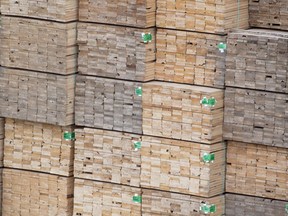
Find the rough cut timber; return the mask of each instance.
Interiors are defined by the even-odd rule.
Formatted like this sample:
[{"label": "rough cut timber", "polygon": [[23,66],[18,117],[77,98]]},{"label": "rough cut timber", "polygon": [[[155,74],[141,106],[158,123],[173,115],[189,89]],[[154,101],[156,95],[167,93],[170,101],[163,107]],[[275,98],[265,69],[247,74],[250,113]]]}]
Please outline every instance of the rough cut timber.
[{"label": "rough cut timber", "polygon": [[54,216],[56,215],[71,216],[73,209],[73,177],[61,177],[56,175],[52,175],[34,172],[30,172],[5,168],[3,171],[3,198],[2,213],[6,216],[13,216],[17,215],[26,216],[37,216],[41,215]]},{"label": "rough cut timber", "polygon": [[53,124],[64,126],[74,124],[74,99],[75,75],[70,75],[66,76],[51,74],[4,68],[0,68],[0,116],[37,122]]},{"label": "rough cut timber", "polygon": [[5,127],[4,162],[4,167],[16,168],[28,170],[38,171],[66,176],[73,175],[74,142],[74,140],[68,140],[63,137],[66,132],[72,133],[73,129],[71,126],[67,127],[61,127],[48,124],[44,124],[25,121],[20,120],[6,119]]},{"label": "rough cut timber", "polygon": [[249,3],[249,22],[250,26],[255,27],[266,28],[284,30],[288,30],[288,7],[287,0],[275,0],[271,1],[263,0],[250,0]]},{"label": "rough cut timber", "polygon": [[288,199],[288,175],[287,171],[288,161],[288,148],[283,148],[261,145],[257,145],[248,143],[232,142],[228,142],[227,153],[227,162],[226,185],[226,191],[228,192],[269,198],[273,199],[286,200]]},{"label": "rough cut timber", "polygon": [[130,26],[139,27],[150,27],[155,26],[156,0],[120,0],[114,1],[116,0],[79,0],[79,20],[86,22],[93,22],[110,24]]},{"label": "rough cut timber", "polygon": [[260,216],[287,216],[287,210],[288,206],[287,205],[288,203],[284,201],[277,200],[265,198],[255,197],[242,195],[232,194],[226,194],[225,197],[226,212],[226,216]]},{"label": "rough cut timber", "polygon": [[223,49],[222,53],[218,48],[219,43],[226,43],[226,37],[222,36],[184,31],[179,31],[164,29],[157,29],[157,38],[156,45],[157,51],[156,55],[155,78],[158,80],[172,81],[174,82],[185,83],[208,86],[223,88],[224,86],[225,60],[226,55]]},{"label": "rough cut timber", "polygon": [[1,167],[0,172],[0,203],[1,207],[0,210],[1,208],[0,215],[2,216],[2,209],[3,195],[2,197],[3,193],[3,170]]},{"label": "rough cut timber", "polygon": [[110,79],[106,79],[88,76],[77,75],[76,84],[75,111],[75,117],[76,125],[112,130],[138,133],[142,134],[142,97],[137,95],[135,91],[138,87],[141,88],[142,84],[140,83]]},{"label": "rough cut timber", "polygon": [[[222,141],[223,109],[223,90],[211,88],[187,85],[171,83],[153,82],[143,84],[143,133],[146,135],[150,135],[183,140],[199,142],[210,144]],[[215,106],[210,107],[201,104],[201,100],[205,97],[210,101],[215,101]]]},{"label": "rough cut timber", "polygon": [[[4,123],[5,119],[4,118],[0,118],[0,168],[3,167],[3,163],[4,151]],[[0,195],[1,193],[1,186],[0,188]],[[1,207],[1,203],[0,201],[0,205]],[[1,176],[1,172],[0,174]],[[0,214],[1,216],[1,212]]]},{"label": "rough cut timber", "polygon": [[1,14],[5,15],[9,15],[27,17],[35,18],[52,20],[64,22],[73,21],[77,20],[78,8],[78,0],[47,0],[43,1],[35,0],[23,0],[19,1],[11,0],[1,0]]},{"label": "rough cut timber", "polygon": [[[207,198],[195,197],[187,195],[166,192],[162,192],[154,190],[147,190],[143,189],[142,202],[142,216],[148,216],[155,215],[159,216],[164,215],[171,216],[175,215],[188,216],[202,216],[206,215],[221,216],[224,214],[225,208],[225,199],[223,195],[211,198]],[[213,212],[212,208],[206,213],[200,209],[206,204],[209,209],[209,205],[215,205],[215,211]]]},{"label": "rough cut timber", "polygon": [[4,140],[2,139],[0,139],[0,168],[4,167],[3,166],[4,151]]},{"label": "rough cut timber", "polygon": [[32,19],[2,16],[1,18],[0,45],[1,52],[0,57],[0,62],[2,66],[40,71],[50,73],[61,74],[65,75],[75,73],[77,70],[77,63],[76,28],[76,22],[64,23],[54,22]]},{"label": "rough cut timber", "polygon": [[[151,137],[147,136],[142,136],[142,146],[140,150],[141,154],[141,187],[146,188],[150,188],[167,191],[176,192],[198,196],[209,197],[223,193],[224,189],[225,163],[225,143],[219,143],[212,145],[207,145],[196,143],[180,141],[169,139]],[[216,158],[213,160],[209,161],[208,156]],[[206,155],[207,159],[203,157]]]},{"label": "rough cut timber", "polygon": [[88,179],[108,182],[140,187],[140,174],[141,168],[140,151],[135,151],[134,142],[139,142],[142,138],[138,135],[129,134],[120,132],[97,130],[99,129],[84,128],[84,129],[75,129],[76,137],[75,145],[74,174],[75,177]]},{"label": "rough cut timber", "polygon": [[231,33],[228,35],[227,50],[225,82],[227,86],[240,87],[255,89],[288,93],[288,32],[262,29],[253,29],[249,30],[244,30]]},{"label": "rough cut timber", "polygon": [[156,25],[159,27],[187,30],[210,33],[223,34],[228,33],[228,31],[235,28],[239,28],[244,29],[249,27],[248,22],[248,0],[225,0],[221,1],[215,0],[206,1],[190,0],[157,0],[157,6]]},{"label": "rough cut timber", "polygon": [[225,91],[225,102],[223,135],[225,139],[229,140],[246,142],[273,146],[284,147],[288,148],[288,123],[287,119],[288,107],[288,94],[284,94],[251,90],[245,89],[240,89],[227,87]]},{"label": "rough cut timber", "polygon": [[141,216],[141,203],[137,203],[133,202],[133,197],[136,194],[141,196],[141,188],[136,188],[114,184],[105,183],[88,180],[78,179],[76,177],[75,182],[74,209],[73,214],[74,216],[103,215],[120,215]]},{"label": "rough cut timber", "polygon": [[[79,56],[78,60],[79,64],[79,72],[82,74],[130,80],[143,81],[152,80],[154,77],[155,51],[156,53],[155,42],[155,28],[144,29],[106,25],[86,23],[78,23],[78,30]],[[153,41],[145,43],[142,39],[142,33],[151,33]]]},{"label": "rough cut timber", "polygon": [[4,118],[0,118],[0,139],[3,139],[4,137],[4,131],[5,119]]}]

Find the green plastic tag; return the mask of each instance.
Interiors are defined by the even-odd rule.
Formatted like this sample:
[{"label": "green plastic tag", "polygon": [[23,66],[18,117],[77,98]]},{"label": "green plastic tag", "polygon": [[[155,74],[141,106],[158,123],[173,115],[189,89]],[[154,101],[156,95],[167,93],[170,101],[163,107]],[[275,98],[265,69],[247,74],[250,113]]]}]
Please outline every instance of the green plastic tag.
[{"label": "green plastic tag", "polygon": [[288,204],[286,204],[285,207],[285,211],[288,215]]},{"label": "green plastic tag", "polygon": [[202,160],[206,163],[213,163],[215,159],[215,154],[214,153],[208,154],[209,153],[204,153],[203,157],[202,155]]},{"label": "green plastic tag", "polygon": [[138,203],[142,203],[142,196],[140,196],[137,194],[136,193],[133,197],[133,202]]},{"label": "green plastic tag", "polygon": [[150,33],[142,33],[142,39],[144,43],[147,43],[152,41],[152,34]]},{"label": "green plastic tag", "polygon": [[227,47],[226,43],[221,42],[221,43],[218,44],[218,48],[221,53],[223,53],[227,48]]},{"label": "green plastic tag", "polygon": [[134,145],[135,150],[137,150],[141,149],[142,143],[140,141],[136,141],[135,140]]},{"label": "green plastic tag", "polygon": [[71,132],[65,131],[64,134],[64,140],[71,141],[71,140],[75,140],[75,132]]},{"label": "green plastic tag", "polygon": [[200,104],[201,104],[207,107],[214,107],[216,105],[217,101],[214,97],[209,98],[209,99],[205,97],[201,100],[200,99]]},{"label": "green plastic tag", "polygon": [[201,210],[204,214],[215,213],[216,211],[216,206],[214,204],[208,205],[210,204],[202,204],[200,207],[200,212]]},{"label": "green plastic tag", "polygon": [[142,96],[142,87],[137,87],[135,90],[135,94],[138,96]]}]

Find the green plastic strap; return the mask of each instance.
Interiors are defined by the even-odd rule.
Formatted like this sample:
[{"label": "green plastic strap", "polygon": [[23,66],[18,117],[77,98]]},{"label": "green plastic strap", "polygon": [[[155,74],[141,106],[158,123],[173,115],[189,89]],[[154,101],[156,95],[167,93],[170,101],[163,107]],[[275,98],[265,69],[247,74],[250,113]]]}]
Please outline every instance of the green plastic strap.
[{"label": "green plastic strap", "polygon": [[152,41],[152,34],[150,33],[142,33],[142,39],[144,43],[147,43]]},{"label": "green plastic strap", "polygon": [[216,206],[213,204],[202,204],[200,207],[200,212],[201,210],[204,214],[215,213],[216,211]]},{"label": "green plastic strap", "polygon": [[71,140],[75,140],[75,132],[73,132],[65,131],[64,134],[64,140],[71,141]]},{"label": "green plastic strap", "polygon": [[209,153],[204,153],[203,157],[202,155],[202,160],[206,163],[213,163],[215,160],[215,154],[214,153],[208,154]]},{"label": "green plastic strap", "polygon": [[285,211],[288,215],[288,204],[286,204],[285,207]]},{"label": "green plastic strap", "polygon": [[227,48],[227,44],[222,42],[218,44],[218,48],[221,53],[223,53]]},{"label": "green plastic strap", "polygon": [[141,149],[142,144],[143,143],[139,141],[135,141],[134,144],[134,149],[137,150]]},{"label": "green plastic strap", "polygon": [[214,97],[209,98],[205,97],[202,98],[204,99],[200,100],[200,104],[201,104],[207,107],[214,107],[216,105],[217,101]]},{"label": "green plastic strap", "polygon": [[142,96],[142,87],[137,87],[135,90],[135,94],[138,96]]},{"label": "green plastic strap", "polygon": [[139,194],[135,194],[133,197],[133,202],[136,203],[142,203],[142,196],[138,195]]}]

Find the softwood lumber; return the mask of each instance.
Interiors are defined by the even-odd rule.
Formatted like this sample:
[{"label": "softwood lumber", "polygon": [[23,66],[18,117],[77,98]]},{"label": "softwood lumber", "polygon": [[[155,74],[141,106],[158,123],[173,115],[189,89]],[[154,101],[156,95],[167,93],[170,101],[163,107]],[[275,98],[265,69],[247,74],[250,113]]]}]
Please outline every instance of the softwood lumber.
[{"label": "softwood lumber", "polygon": [[2,66],[32,70],[65,75],[77,72],[77,62],[76,27],[76,22],[63,23],[17,17],[1,16],[0,47],[1,51],[0,62]]},{"label": "softwood lumber", "polygon": [[172,82],[183,83],[207,86],[222,88],[224,87],[225,61],[226,51],[218,48],[221,43],[226,44],[226,37],[217,35],[183,31],[179,31],[159,28],[157,31],[157,37],[156,46],[157,50],[156,55],[155,78],[158,80],[163,80]]},{"label": "softwood lumber", "polygon": [[223,90],[211,88],[163,82],[151,82],[143,84],[143,133],[146,135],[150,135],[183,140],[199,142],[209,144],[218,142],[222,140],[223,105]]},{"label": "softwood lumber", "polygon": [[6,119],[5,127],[4,162],[4,166],[6,167],[37,171],[66,176],[73,176],[74,141],[66,137],[68,135],[73,133],[73,127],[69,126],[67,127],[63,127],[46,124],[10,119]]},{"label": "softwood lumber", "polygon": [[288,30],[288,7],[287,0],[276,0],[272,1],[262,0],[249,0],[249,22],[250,26],[255,27],[274,29],[284,30]]},{"label": "softwood lumber", "polygon": [[[154,77],[155,51],[156,53],[155,42],[155,28],[144,29],[107,25],[80,22],[78,26],[79,59],[78,59],[80,75],[81,74],[129,80],[142,81],[152,80]],[[151,34],[152,38],[151,42],[147,42],[142,39],[142,34]]]},{"label": "softwood lumber", "polygon": [[246,216],[250,215],[257,216],[286,216],[287,214],[287,208],[288,210],[287,202],[283,201],[265,198],[256,197],[243,195],[233,194],[226,194],[225,197],[226,212],[225,216]]},{"label": "softwood lumber", "polygon": [[226,185],[226,191],[228,192],[262,197],[283,200],[287,200],[288,196],[288,188],[287,184],[288,178],[287,170],[288,162],[288,148],[283,148],[275,147],[230,141],[229,140],[227,150],[227,162]]},{"label": "softwood lumber", "polygon": [[112,184],[94,181],[75,178],[74,203],[74,207],[73,216],[104,215],[122,215],[141,216],[141,203],[133,202],[133,198],[136,194],[141,196],[141,189],[116,184]]},{"label": "softwood lumber", "polygon": [[4,168],[3,171],[3,198],[2,213],[6,216],[13,216],[17,215],[26,216],[40,216],[38,215],[52,216],[59,215],[68,216],[72,215],[73,207],[73,177],[63,177],[55,175],[11,169]]},{"label": "softwood lumber", "polygon": [[226,70],[225,78],[226,86],[238,87],[278,92],[288,93],[288,37],[288,32],[282,31],[262,29],[251,29],[249,30],[240,30],[229,34],[228,37],[227,47]]},{"label": "softwood lumber", "polygon": [[74,99],[75,75],[68,75],[66,76],[21,70],[4,68],[0,68],[0,116],[17,119],[58,125],[63,126],[74,124]]},{"label": "softwood lumber", "polygon": [[225,91],[225,102],[223,136],[227,140],[239,141],[252,143],[273,146],[288,148],[288,125],[287,120],[288,102],[288,94],[284,94],[252,90],[227,87]]},{"label": "softwood lumber", "polygon": [[130,26],[139,27],[150,27],[155,26],[156,0],[142,0],[138,1],[130,0],[116,0],[118,1],[110,0],[79,0],[79,20],[86,22],[93,22],[110,24]]},{"label": "softwood lumber", "polygon": [[186,0],[157,0],[157,8],[156,23],[157,27],[177,29],[210,33],[224,34],[233,29],[238,28],[244,29],[249,27],[248,22],[248,0],[226,0],[220,1],[214,0],[208,1]]},{"label": "softwood lumber", "polygon": [[67,22],[77,20],[78,8],[78,0],[48,0],[44,1],[34,0],[23,0],[19,1],[9,0],[1,0],[1,14],[6,15],[19,16],[24,17],[44,19],[53,20],[63,22]]},{"label": "softwood lumber", "polygon": [[136,94],[136,89],[142,87],[142,83],[110,79],[100,78],[89,76],[77,75],[76,82],[75,112],[75,117],[76,125],[81,126],[92,127],[111,130],[122,131],[137,133],[142,133],[142,97]]}]

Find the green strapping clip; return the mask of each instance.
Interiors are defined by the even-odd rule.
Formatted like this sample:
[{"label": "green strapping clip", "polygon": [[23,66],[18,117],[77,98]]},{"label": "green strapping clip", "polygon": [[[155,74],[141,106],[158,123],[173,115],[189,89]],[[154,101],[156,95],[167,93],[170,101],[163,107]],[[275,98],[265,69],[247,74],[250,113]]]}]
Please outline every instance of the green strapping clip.
[{"label": "green strapping clip", "polygon": [[200,212],[201,210],[204,214],[215,213],[216,211],[216,206],[213,204],[202,204],[200,207]]},{"label": "green strapping clip", "polygon": [[150,33],[142,33],[141,36],[142,34],[142,39],[144,43],[147,43],[152,41],[152,34]]},{"label": "green strapping clip", "polygon": [[214,107],[216,105],[217,101],[214,97],[209,98],[209,99],[205,97],[204,96],[202,100],[200,100],[200,104],[204,105],[206,107]]},{"label": "green strapping clip", "polygon": [[133,197],[133,202],[136,203],[142,203],[142,196],[138,195],[139,194],[135,194]]},{"label": "green strapping clip", "polygon": [[73,132],[65,131],[64,134],[64,140],[69,141],[70,141],[73,140],[71,141],[75,140],[75,132]]},{"label": "green strapping clip", "polygon": [[134,147],[135,151],[139,151],[137,150],[141,149],[142,143],[139,141],[135,141],[134,143]]},{"label": "green strapping clip", "polygon": [[209,153],[204,153],[202,157],[203,162],[208,163],[213,163],[215,160],[215,154],[214,153],[208,154]]},{"label": "green strapping clip", "polygon": [[135,90],[135,94],[138,96],[142,96],[142,87],[137,87]]},{"label": "green strapping clip", "polygon": [[285,211],[288,215],[288,204],[286,204],[285,207]]},{"label": "green strapping clip", "polygon": [[227,44],[225,43],[221,42],[218,44],[218,48],[221,53],[223,53],[227,48]]}]

